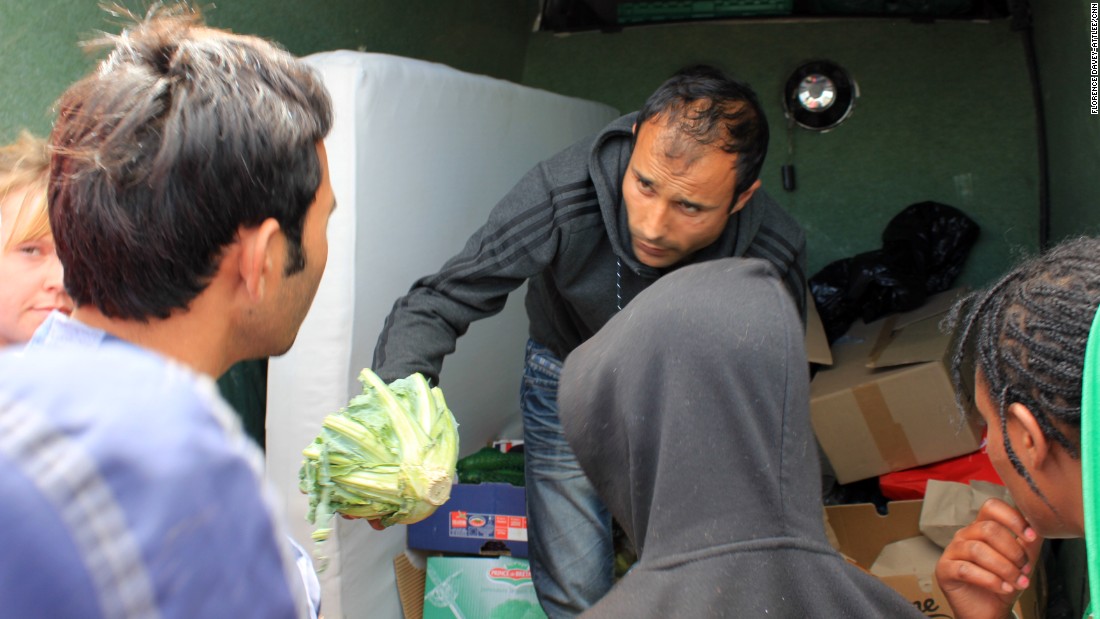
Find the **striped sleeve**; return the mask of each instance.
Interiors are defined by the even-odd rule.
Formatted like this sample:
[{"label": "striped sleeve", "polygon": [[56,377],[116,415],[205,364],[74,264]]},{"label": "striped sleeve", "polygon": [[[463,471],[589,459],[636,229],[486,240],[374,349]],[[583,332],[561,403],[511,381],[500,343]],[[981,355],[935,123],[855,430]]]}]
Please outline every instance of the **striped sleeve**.
[{"label": "striped sleeve", "polygon": [[793,298],[804,323],[806,319],[807,310],[806,305],[806,284],[805,270],[806,260],[804,239],[798,247],[770,226],[762,225],[746,253],[747,257],[760,258],[770,262],[776,267]]},{"label": "striped sleeve", "polygon": [[407,295],[397,300],[385,322],[376,345],[372,367],[386,381],[419,372],[435,380],[441,370],[444,357],[455,350],[457,340],[473,322],[496,314],[503,309],[509,293],[546,268],[556,257],[564,226],[579,218],[601,216],[597,193],[590,179],[552,186],[541,167],[536,167],[493,208],[486,223],[470,237],[462,251],[447,261],[439,271],[416,282]]}]

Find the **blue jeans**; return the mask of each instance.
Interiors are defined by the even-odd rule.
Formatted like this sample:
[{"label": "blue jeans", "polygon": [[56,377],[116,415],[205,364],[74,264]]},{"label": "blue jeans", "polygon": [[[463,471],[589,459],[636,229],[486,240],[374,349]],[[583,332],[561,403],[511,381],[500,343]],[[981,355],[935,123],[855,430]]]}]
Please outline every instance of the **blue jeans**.
[{"label": "blue jeans", "polygon": [[557,410],[557,393],[562,363],[545,347],[529,340],[527,345],[524,374],[520,391],[525,458],[526,495],[529,533],[529,551],[533,583],[541,605],[551,619],[576,616],[602,598],[613,585],[614,554],[610,515],[583,472],[563,434]]}]

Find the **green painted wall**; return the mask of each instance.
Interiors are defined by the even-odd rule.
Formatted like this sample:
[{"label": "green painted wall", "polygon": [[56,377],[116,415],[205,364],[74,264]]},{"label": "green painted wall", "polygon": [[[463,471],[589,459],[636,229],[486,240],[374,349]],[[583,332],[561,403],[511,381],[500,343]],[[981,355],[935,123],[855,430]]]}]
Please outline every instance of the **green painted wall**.
[{"label": "green painted wall", "polygon": [[[1034,118],[1022,39],[1004,19],[992,23],[944,22],[921,24],[889,19],[830,19],[817,21],[782,21],[684,24],[632,28],[613,34],[591,32],[559,37],[543,33],[531,36],[524,76],[526,84],[605,102],[625,111],[636,109],[661,81],[680,66],[695,62],[715,63],[752,84],[762,98],[774,133],[763,177],[764,186],[808,229],[811,275],[831,261],[880,247],[881,229],[906,205],[930,199],[961,208],[979,223],[984,231],[961,278],[962,283],[981,284],[1002,272],[1018,249],[1031,250],[1038,245],[1037,190],[1038,163]],[[791,134],[799,188],[790,194],[782,189],[779,169],[787,154],[787,133],[781,106],[783,82],[800,61],[826,57],[848,68],[862,91],[851,119],[829,133],[813,133],[800,129]]]},{"label": "green painted wall", "polygon": [[[982,283],[1003,270],[1017,250],[1034,250],[1038,235],[1036,137],[1021,36],[1004,19],[991,23],[947,22],[920,25],[903,20],[845,19],[692,24],[630,28],[618,34],[584,33],[562,36],[532,32],[534,1],[494,0],[367,2],[358,0],[224,0],[206,12],[210,24],[277,40],[299,56],[327,49],[350,48],[411,56],[577,96],[604,101],[623,110],[635,109],[665,76],[688,62],[712,62],[751,82],[764,99],[773,128],[771,154],[763,176],[765,185],[803,224],[809,232],[811,274],[833,260],[879,247],[880,231],[894,214],[915,201],[936,200],[960,207],[980,223],[984,233],[962,277],[965,283]],[[1037,17],[1040,60],[1047,83],[1048,117],[1051,123],[1053,231],[1059,237],[1100,221],[1100,215],[1088,207],[1100,193],[1100,175],[1088,173],[1100,162],[1096,117],[1087,116],[1087,2],[1046,3]],[[94,1],[46,0],[30,3],[0,0],[0,140],[9,140],[21,126],[43,133],[49,130],[51,102],[92,64],[75,43],[98,29],[116,29]],[[817,134],[798,129],[790,134],[799,187],[791,194],[779,187],[779,167],[787,157],[788,137],[780,106],[780,88],[787,75],[802,59],[829,57],[850,69],[863,92],[852,119],[831,133]],[[1080,54],[1064,43],[1067,33],[1080,39]]]},{"label": "green painted wall", "polygon": [[1050,171],[1051,241],[1073,235],[1100,233],[1100,115],[1091,115],[1089,98],[1090,62],[1089,2],[1082,0],[1065,0],[1058,2],[1033,2],[1036,49],[1044,95],[1043,102],[1047,127]]},{"label": "green painted wall", "polygon": [[[526,42],[534,20],[533,0],[453,0],[446,2],[427,0],[376,1],[342,0],[222,0],[205,12],[210,25],[275,39],[297,55],[335,49],[353,49],[396,54],[449,64],[462,70],[518,81],[522,73]],[[49,131],[51,120],[50,107],[63,90],[92,66],[92,59],[76,46],[97,30],[118,31],[114,21],[98,8],[97,0],[0,0],[0,121],[0,142],[9,141],[24,126],[39,134]],[[124,0],[123,5],[136,8],[146,3],[137,0]]]},{"label": "green painted wall", "polygon": [[281,42],[297,55],[335,49],[353,49],[399,55],[444,63],[461,70],[517,81],[522,75],[525,46],[534,21],[534,4],[529,0],[399,0],[297,0],[224,0],[217,3],[217,10],[209,12],[209,22],[213,25],[268,37]]},{"label": "green painted wall", "polygon": [[51,124],[50,107],[67,85],[82,75],[88,68],[86,57],[76,46],[76,42],[104,24],[102,13],[93,2],[67,2],[63,0],[43,0],[33,3],[14,0],[0,0],[0,83],[0,142],[9,142],[22,127],[39,134],[46,134]]}]

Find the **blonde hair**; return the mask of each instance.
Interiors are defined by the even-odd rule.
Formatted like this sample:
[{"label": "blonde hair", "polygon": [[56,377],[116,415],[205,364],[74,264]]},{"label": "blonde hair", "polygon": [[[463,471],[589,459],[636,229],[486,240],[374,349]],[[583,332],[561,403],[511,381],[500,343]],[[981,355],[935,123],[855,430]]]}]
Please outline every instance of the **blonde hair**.
[{"label": "blonde hair", "polygon": [[47,192],[49,165],[49,153],[46,141],[24,130],[13,143],[0,147],[0,201],[6,200],[13,192],[27,191],[14,213],[7,215],[12,220],[0,222],[0,226],[8,228],[11,232],[3,249],[7,249],[19,243],[51,235],[47,206]]}]

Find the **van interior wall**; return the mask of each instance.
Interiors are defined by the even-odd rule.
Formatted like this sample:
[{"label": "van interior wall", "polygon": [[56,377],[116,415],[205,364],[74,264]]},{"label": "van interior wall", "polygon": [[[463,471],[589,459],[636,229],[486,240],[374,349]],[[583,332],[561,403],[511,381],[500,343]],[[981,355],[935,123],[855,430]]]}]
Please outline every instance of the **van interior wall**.
[{"label": "van interior wall", "polygon": [[[539,32],[531,37],[523,80],[529,85],[607,103],[623,110],[637,109],[663,79],[686,63],[711,62],[750,83],[761,97],[773,133],[762,177],[764,187],[800,221],[808,232],[809,276],[832,261],[881,247],[880,234],[891,218],[910,204],[930,199],[958,207],[979,223],[983,232],[958,283],[981,284],[1001,273],[1019,250],[1032,251],[1038,246],[1036,123],[1021,35],[1004,19],[989,22],[945,21],[918,23],[902,19],[834,19],[719,22],[635,27],[616,33],[585,32],[562,37]],[[780,168],[788,158],[788,132],[782,110],[782,88],[789,74],[803,61],[827,57],[849,70],[862,91],[850,118],[830,132],[815,133],[799,128],[790,132],[798,186],[792,193],[782,189]]]},{"label": "van interior wall", "polygon": [[[745,21],[633,27],[616,34],[580,33],[566,36],[530,32],[537,3],[458,1],[442,6],[429,0],[411,0],[397,9],[391,3],[332,0],[304,10],[293,0],[233,0],[206,11],[210,24],[273,38],[300,55],[331,49],[363,49],[441,62],[460,69],[605,102],[623,110],[636,109],[659,81],[686,62],[713,62],[749,81],[761,94],[774,130],[770,155],[762,177],[765,185],[809,231],[810,275],[833,260],[878,247],[878,235],[891,216],[910,203],[931,199],[957,206],[975,218],[984,229],[961,283],[980,284],[1003,270],[1017,251],[1037,248],[1038,216],[1036,210],[1038,175],[1034,118],[1021,35],[1004,19],[988,23],[941,21],[928,24],[899,19],[824,19],[816,21]],[[1100,120],[1088,111],[1089,3],[1033,3],[1035,39],[1044,95],[1049,147],[1052,239],[1100,230],[1100,212],[1094,206],[1100,197]],[[53,100],[91,66],[92,59],[75,44],[96,31],[115,27],[96,4],[43,0],[36,3],[1,3],[0,16],[0,140],[9,141],[23,127],[42,134],[50,129]],[[817,135],[798,128],[791,141],[799,188],[790,194],[781,189],[779,168],[787,160],[788,138],[778,93],[788,73],[803,59],[828,57],[850,70],[863,92],[850,119],[832,132]]]},{"label": "van interior wall", "polygon": [[[461,70],[518,82],[521,78],[527,41],[537,9],[537,0],[453,0],[445,3],[432,0],[405,0],[396,3],[383,0],[328,0],[304,4],[297,0],[229,0],[217,3],[192,1],[203,9],[208,24],[241,33],[261,36],[278,42],[300,57],[320,51],[347,49],[393,54],[447,64]],[[98,31],[117,32],[119,22],[100,9],[97,2],[72,2],[68,0],[40,0],[36,2],[0,2],[0,108],[0,143],[11,141],[22,127],[42,135],[50,130],[53,103],[69,85],[90,69],[95,58],[82,51],[77,43],[95,36]],[[138,12],[149,3],[143,0],[119,0],[120,4]]]},{"label": "van interior wall", "polygon": [[1091,73],[1090,7],[1094,2],[1037,2],[1032,2],[1035,45],[1043,96],[1049,156],[1050,208],[1051,213],[1050,230],[1052,243],[1068,236],[1097,233],[1100,229],[1100,157],[1100,116],[1091,112],[1089,92]]}]

